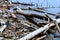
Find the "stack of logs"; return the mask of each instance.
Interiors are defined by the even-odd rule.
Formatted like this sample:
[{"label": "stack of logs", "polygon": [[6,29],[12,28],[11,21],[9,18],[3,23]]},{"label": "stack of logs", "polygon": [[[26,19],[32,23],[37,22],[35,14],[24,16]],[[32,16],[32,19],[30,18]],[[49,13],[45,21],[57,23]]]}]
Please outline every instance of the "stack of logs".
[{"label": "stack of logs", "polygon": [[[60,37],[60,35],[55,36],[57,35],[54,35],[57,31],[58,34],[60,33],[60,26],[59,28],[60,24],[59,26],[60,20],[60,18],[56,19],[51,18],[48,14],[51,14],[38,9],[34,9],[30,8],[28,9],[31,10],[44,13],[46,16],[42,16],[34,14],[27,13],[22,10],[23,9],[18,8],[14,8],[13,11],[14,12],[11,12],[7,11],[11,9],[9,8],[12,6],[15,6],[9,3],[8,5],[6,5],[7,2],[2,3],[6,6],[2,6],[2,8],[0,5],[0,11],[1,9],[0,14],[1,16],[2,14],[2,18],[0,18],[0,38],[1,36],[0,40],[50,40],[54,39],[50,37],[50,34],[53,34],[54,36],[55,37]],[[36,21],[35,23],[34,18],[40,19],[37,23]],[[39,21],[43,20],[43,18],[45,23],[40,23]],[[58,15],[52,14],[56,16]],[[11,6],[7,6],[9,5]],[[4,10],[5,9],[7,10]]]}]

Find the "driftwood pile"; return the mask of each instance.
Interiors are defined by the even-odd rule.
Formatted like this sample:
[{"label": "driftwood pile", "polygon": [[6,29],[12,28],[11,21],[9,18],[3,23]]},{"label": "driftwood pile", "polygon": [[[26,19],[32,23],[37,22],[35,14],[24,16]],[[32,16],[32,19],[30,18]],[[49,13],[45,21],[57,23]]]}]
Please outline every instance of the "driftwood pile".
[{"label": "driftwood pile", "polygon": [[[5,2],[1,2],[2,5],[0,7],[0,40],[52,40],[54,39],[50,37],[50,34],[53,34],[55,38],[56,37],[60,37],[60,33],[59,35],[60,31],[60,26],[59,28],[60,24],[60,18],[56,19],[51,18],[48,14],[54,15],[57,16],[57,15],[45,12],[40,9],[36,9],[28,8],[27,10],[31,10],[44,13],[45,15],[46,16],[42,16],[34,14],[30,14],[23,11],[24,10],[25,10],[27,9],[15,8],[13,7],[17,5],[15,4],[10,3],[6,1]],[[12,7],[13,8],[13,12],[8,11],[12,8],[10,7]],[[36,19],[39,19],[39,21],[34,20]],[[57,33],[59,34],[54,34]]]}]

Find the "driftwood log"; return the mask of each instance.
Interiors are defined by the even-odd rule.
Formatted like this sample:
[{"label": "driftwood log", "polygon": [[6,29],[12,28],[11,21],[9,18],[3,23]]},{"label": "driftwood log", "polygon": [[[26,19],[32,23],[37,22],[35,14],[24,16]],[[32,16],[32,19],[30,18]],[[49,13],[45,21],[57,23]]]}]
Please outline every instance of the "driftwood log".
[{"label": "driftwood log", "polygon": [[[39,15],[35,14],[30,14],[26,13],[22,10],[19,8],[20,9],[14,8],[16,9],[12,9],[15,10],[17,14],[24,15],[26,18],[27,19],[31,22],[38,26],[41,26],[39,22],[39,24],[34,21],[33,19],[34,17],[37,18],[47,21],[46,23],[49,21],[47,20],[53,21],[52,18],[51,19],[47,13],[45,13],[46,17],[44,16]],[[44,22],[43,24],[45,24]],[[48,20],[48,18],[49,18],[49,19]]]},{"label": "driftwood log", "polygon": [[[50,24],[48,24],[43,27],[42,27],[38,29],[33,32],[29,33],[27,36],[23,37],[20,39],[17,40],[28,40],[32,38],[45,30],[50,27],[56,24],[52,23]],[[60,23],[60,19],[56,19],[57,23]],[[48,28],[48,26],[49,26],[49,27]]]},{"label": "driftwood log", "polygon": [[23,15],[29,17],[35,17],[40,19],[44,19],[48,21],[48,18],[47,17],[35,14],[26,13],[22,10],[19,8],[18,8],[16,13],[14,14],[18,14]]},{"label": "driftwood log", "polygon": [[4,23],[7,23],[3,21],[5,20],[0,19],[1,23],[0,21],[0,24],[4,24],[5,25],[0,25],[1,27],[0,32],[4,32],[2,31],[8,26]]},{"label": "driftwood log", "polygon": [[[35,22],[33,18],[36,17],[34,18],[38,18],[43,20],[46,19],[44,20],[48,21],[48,18],[46,17],[35,14],[29,14],[24,12],[23,10],[19,9],[13,9],[18,11],[15,13],[22,15],[23,15],[27,18],[26,19],[38,26],[40,26],[40,22],[39,24]],[[50,20],[52,21],[51,17]],[[47,23],[47,22],[46,22],[46,23]]]},{"label": "driftwood log", "polygon": [[24,3],[16,2],[12,2],[12,4],[19,4],[29,6],[33,6],[35,4]]},{"label": "driftwood log", "polygon": [[58,15],[46,12],[43,10],[41,10],[36,8],[32,8],[28,7],[30,8],[20,8],[23,10],[32,10],[37,12],[46,13],[50,15],[57,16],[58,16]]}]

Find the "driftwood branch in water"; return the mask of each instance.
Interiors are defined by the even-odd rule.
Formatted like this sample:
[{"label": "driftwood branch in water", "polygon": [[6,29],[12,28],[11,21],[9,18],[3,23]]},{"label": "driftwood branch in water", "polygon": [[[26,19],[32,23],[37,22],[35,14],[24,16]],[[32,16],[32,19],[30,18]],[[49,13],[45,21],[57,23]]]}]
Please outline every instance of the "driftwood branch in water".
[{"label": "driftwood branch in water", "polygon": [[[31,10],[43,13],[46,13],[44,10],[41,10],[36,8],[32,8],[28,7],[30,8],[25,9],[27,8],[20,8],[23,10]],[[55,16],[59,16],[58,15],[50,13],[46,12],[48,13],[47,14]]]},{"label": "driftwood branch in water", "polygon": [[54,21],[53,20],[46,12],[45,14],[48,19],[50,19],[50,21]]},{"label": "driftwood branch in water", "polygon": [[[37,25],[37,26],[42,26],[42,25],[40,25],[40,23],[39,24],[33,20],[33,17],[39,18],[42,19],[42,20],[45,19],[47,22],[49,17],[51,21],[53,20],[46,14],[47,17],[41,16],[36,14],[28,14],[28,13],[26,13],[22,10],[21,9],[17,10],[17,12],[15,13],[23,15],[26,17],[26,19],[28,19],[30,22],[34,23],[35,25]],[[16,9],[15,9],[16,10]],[[48,17],[48,18],[47,17]],[[44,24],[44,23],[43,24]]]},{"label": "driftwood branch in water", "polygon": [[[42,27],[38,29],[33,32],[29,33],[27,36],[23,37],[20,39],[17,40],[28,40],[32,38],[42,32],[48,28],[50,28],[47,26],[51,26],[50,27],[56,24],[52,23],[50,24],[48,24],[43,27]],[[56,20],[59,24],[60,20],[60,19],[56,19]]]},{"label": "driftwood branch in water", "polygon": [[31,10],[39,12],[45,13],[44,10],[41,10],[36,8],[32,8],[28,7],[30,8],[25,9],[27,8],[23,9],[25,8],[20,8],[23,10]]},{"label": "driftwood branch in water", "polygon": [[48,20],[48,18],[47,17],[35,14],[25,13],[23,10],[19,9],[18,9],[16,13],[17,14],[23,15],[29,17],[36,17],[36,18]]},{"label": "driftwood branch in water", "polygon": [[12,2],[12,4],[18,4],[30,6],[33,6],[35,4],[24,3],[16,2]]}]

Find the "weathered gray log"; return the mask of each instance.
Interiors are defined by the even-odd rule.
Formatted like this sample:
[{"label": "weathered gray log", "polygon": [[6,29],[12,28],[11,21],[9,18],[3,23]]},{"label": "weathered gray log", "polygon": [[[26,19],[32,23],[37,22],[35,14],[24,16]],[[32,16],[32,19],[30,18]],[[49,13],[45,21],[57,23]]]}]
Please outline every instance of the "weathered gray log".
[{"label": "weathered gray log", "polygon": [[25,8],[23,9],[22,7],[22,10],[31,10],[39,12],[45,13],[44,10],[41,10],[36,8],[32,8],[28,7],[30,8]]},{"label": "weathered gray log", "polygon": [[19,4],[29,6],[33,6],[35,4],[24,3],[16,2],[12,2],[12,4]]},{"label": "weathered gray log", "polygon": [[[50,27],[56,24],[52,23],[50,24],[48,24],[43,27],[42,27],[38,29],[33,32],[29,33],[27,36],[23,37],[20,39],[17,40],[28,40],[32,38],[42,32],[48,28],[50,28],[47,26],[51,26]],[[60,19],[56,19],[57,23],[60,23]]]},{"label": "weathered gray log", "polygon": [[[43,20],[43,19],[48,20],[48,18],[46,17],[34,14],[30,14],[26,13],[22,10],[21,9],[17,9],[17,12],[20,14],[25,16],[26,18],[27,19],[31,22],[38,26],[40,26],[40,24],[37,24],[33,19],[33,17],[39,18]],[[46,21],[45,21],[46,23],[48,22]],[[15,10],[16,10],[16,9],[15,8]],[[45,23],[44,22],[44,24],[45,24]]]},{"label": "weathered gray log", "polygon": [[45,18],[45,20],[47,20],[49,19],[44,16],[39,15],[35,14],[33,14],[27,13],[22,10],[19,8],[18,10],[17,8],[17,13],[19,13],[19,14],[29,17],[27,16],[32,17],[34,17],[42,19]]},{"label": "weathered gray log", "polygon": [[[23,10],[31,10],[43,13],[46,13],[44,10],[41,10],[36,8],[32,8],[28,7],[30,8],[25,9],[27,8],[20,8]],[[59,16],[58,15],[50,13],[46,12],[48,13],[47,14],[55,16]]]}]

